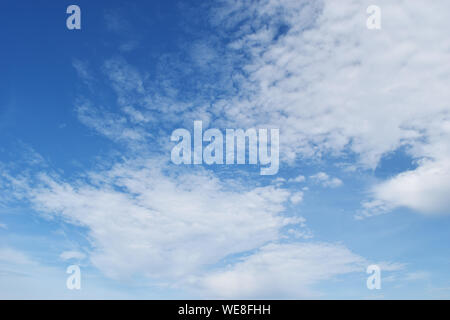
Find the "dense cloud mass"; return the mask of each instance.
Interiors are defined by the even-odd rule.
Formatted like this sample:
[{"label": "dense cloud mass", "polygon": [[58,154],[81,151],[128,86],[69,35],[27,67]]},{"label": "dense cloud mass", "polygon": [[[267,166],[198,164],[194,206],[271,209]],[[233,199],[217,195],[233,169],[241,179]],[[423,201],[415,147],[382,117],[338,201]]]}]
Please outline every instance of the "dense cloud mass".
[{"label": "dense cloud mass", "polygon": [[[365,9],[370,3],[366,1],[315,2],[303,1],[263,1],[262,3],[238,6],[230,5],[227,14],[217,16],[231,24],[229,29],[238,28],[236,38],[229,46],[248,52],[252,58],[244,68],[248,76],[242,83],[242,95],[224,104],[224,111],[231,122],[249,126],[265,123],[282,128],[282,152],[287,160],[295,163],[296,159],[329,155],[355,154],[359,159],[357,166],[375,169],[382,157],[403,147],[413,159],[418,160],[419,166],[415,171],[402,174],[374,188],[373,198],[387,207],[406,206],[421,212],[450,211],[445,195],[450,191],[446,181],[450,181],[449,162],[450,92],[448,88],[450,69],[450,40],[446,34],[449,24],[446,14],[450,8],[447,1],[428,2],[380,1],[376,4],[382,8],[382,29],[375,32],[364,27],[367,16]],[[408,186],[412,178],[425,185],[413,191]],[[245,22],[248,18],[252,21],[251,27]],[[414,204],[407,202],[413,197]]]}]

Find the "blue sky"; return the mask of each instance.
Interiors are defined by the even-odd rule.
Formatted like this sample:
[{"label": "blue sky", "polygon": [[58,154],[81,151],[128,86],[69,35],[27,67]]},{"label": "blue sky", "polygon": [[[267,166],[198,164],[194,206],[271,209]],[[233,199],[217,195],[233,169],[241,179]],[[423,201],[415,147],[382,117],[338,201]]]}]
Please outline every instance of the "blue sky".
[{"label": "blue sky", "polygon": [[[447,33],[449,5],[444,1],[380,1],[382,29],[368,31],[366,7],[375,3],[364,1],[217,1],[213,2],[195,1],[79,1],[75,3],[62,1],[19,1],[2,3],[0,10],[2,47],[0,89],[0,298],[141,298],[160,299],[183,298],[319,298],[348,299],[449,298],[450,228],[450,108],[449,104],[450,44]],[[193,120],[202,120],[205,128],[280,128],[280,171],[274,176],[262,176],[256,165],[173,165],[170,158],[172,131],[179,128],[193,129]],[[66,29],[66,8],[73,3],[81,7],[81,30]],[[382,271],[382,289],[368,290],[366,267],[376,263]],[[66,289],[67,266],[80,265],[82,290]]]}]

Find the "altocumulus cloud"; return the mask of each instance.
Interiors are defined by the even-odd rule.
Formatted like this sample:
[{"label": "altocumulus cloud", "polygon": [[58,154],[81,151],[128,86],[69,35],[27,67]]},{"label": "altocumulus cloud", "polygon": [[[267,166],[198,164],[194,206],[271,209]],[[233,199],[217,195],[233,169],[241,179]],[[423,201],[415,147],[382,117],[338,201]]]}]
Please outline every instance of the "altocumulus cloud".
[{"label": "altocumulus cloud", "polygon": [[241,124],[269,123],[281,128],[282,144],[280,148],[286,160],[296,163],[295,159],[322,157],[326,155],[355,155],[358,160],[356,165],[361,168],[376,168],[383,156],[402,148],[419,164],[416,170],[405,172],[372,188],[372,199],[363,204],[364,212],[361,216],[367,216],[405,206],[423,213],[450,213],[447,195],[450,191],[449,150],[450,93],[448,86],[450,75],[450,40],[447,34],[450,24],[447,14],[450,4],[446,1],[378,1],[377,5],[382,8],[382,30],[373,32],[364,27],[367,16],[365,9],[373,2],[367,1],[267,1],[255,3],[234,3],[216,12],[216,23],[228,26],[230,32],[249,18],[248,28],[240,27],[229,47],[247,52],[250,57],[244,68],[248,75],[241,80],[242,95],[222,102],[221,107],[229,122]]}]

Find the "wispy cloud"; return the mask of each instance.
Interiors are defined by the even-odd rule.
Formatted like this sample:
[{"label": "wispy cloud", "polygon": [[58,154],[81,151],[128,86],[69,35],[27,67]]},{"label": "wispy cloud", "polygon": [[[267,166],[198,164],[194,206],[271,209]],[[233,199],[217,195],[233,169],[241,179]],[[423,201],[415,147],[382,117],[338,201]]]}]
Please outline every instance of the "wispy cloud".
[{"label": "wispy cloud", "polygon": [[77,251],[65,251],[60,254],[60,258],[63,260],[69,260],[73,259],[78,260],[82,260],[86,258],[86,256],[83,252]]},{"label": "wispy cloud", "polygon": [[235,182],[231,189],[212,174],[202,170],[196,173],[183,172],[172,167],[169,175],[165,174],[168,168],[162,162],[146,159],[115,164],[111,170],[92,173],[90,181],[85,183],[69,183],[48,175],[42,175],[38,178],[40,187],[35,188],[23,187],[22,191],[38,210],[64,218],[68,222],[88,228],[90,237],[95,243],[95,249],[91,254],[91,262],[111,277],[127,277],[137,272],[152,277],[164,276],[171,278],[199,272],[208,265],[219,261],[229,255],[257,248],[266,243],[280,239],[281,229],[287,226],[303,225],[304,218],[283,215],[285,204],[291,194],[288,190],[271,186],[250,188]]},{"label": "wispy cloud", "polygon": [[32,259],[22,252],[9,247],[1,247],[0,250],[0,262],[2,263],[6,263],[14,265],[31,265],[35,263]]},{"label": "wispy cloud", "polygon": [[363,271],[365,260],[341,245],[314,243],[298,243],[296,244],[271,244],[263,247],[254,254],[247,257],[226,269],[208,275],[199,281],[200,288],[207,291],[207,295],[219,298],[238,298],[242,299],[251,298],[287,298],[292,297],[303,298],[320,297],[320,292],[313,287],[321,281],[345,274]]},{"label": "wispy cloud", "polygon": [[324,172],[320,172],[316,174],[309,177],[313,182],[322,185],[323,187],[327,187],[334,188],[341,186],[343,183],[340,179],[335,177],[331,177],[327,174]]}]

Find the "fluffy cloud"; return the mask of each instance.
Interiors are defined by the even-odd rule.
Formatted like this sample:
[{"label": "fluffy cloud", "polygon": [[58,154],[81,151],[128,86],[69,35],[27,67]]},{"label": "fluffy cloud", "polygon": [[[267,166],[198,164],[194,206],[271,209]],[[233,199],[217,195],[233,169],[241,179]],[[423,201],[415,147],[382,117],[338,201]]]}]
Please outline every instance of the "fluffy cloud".
[{"label": "fluffy cloud", "polygon": [[306,176],[300,175],[295,178],[292,178],[287,181],[291,182],[298,183],[304,182],[306,178],[304,177]]},{"label": "fluffy cloud", "polygon": [[297,204],[300,203],[303,199],[304,193],[300,191],[301,192],[297,192],[293,193],[291,197],[290,196],[290,200],[293,204]]},{"label": "fluffy cloud", "polygon": [[440,162],[430,161],[424,161],[417,169],[404,172],[375,186],[372,191],[374,199],[363,203],[363,211],[356,216],[359,217],[369,216],[384,213],[398,207],[403,207],[411,209],[424,214],[450,214],[450,200],[448,195],[450,194],[450,164],[445,161]]},{"label": "fluffy cloud", "polygon": [[[435,1],[431,4],[427,1],[377,1],[381,9],[382,30],[376,31],[366,29],[367,8],[373,2],[351,0],[335,2],[287,1],[264,0],[257,3],[234,4],[218,11],[214,18],[228,27],[228,33],[236,30],[230,48],[241,50],[249,55],[243,72],[248,75],[240,82],[242,94],[220,106],[229,122],[252,126],[256,124],[267,123],[281,128],[282,142],[280,150],[286,160],[329,156],[356,155],[360,168],[375,168],[384,155],[404,147],[412,158],[419,161],[420,166],[416,171],[404,173],[374,188],[374,202],[383,203],[384,209],[400,206],[407,206],[421,212],[434,212],[449,211],[448,200],[442,195],[448,193],[449,136],[448,131],[450,92],[447,87],[450,80],[450,41],[446,31],[450,26],[447,15],[450,5],[447,1]],[[369,206],[378,206],[373,202]]]},{"label": "fluffy cloud", "polygon": [[341,186],[343,184],[341,180],[339,178],[331,177],[327,174],[324,172],[320,172],[316,174],[309,177],[313,182],[322,185],[323,187],[327,187],[334,188]]},{"label": "fluffy cloud", "polygon": [[370,216],[386,212],[397,207],[405,207],[424,214],[450,214],[450,201],[448,196],[450,193],[450,143],[450,120],[448,117],[443,119],[430,119],[430,127],[427,128],[428,138],[412,147],[410,152],[418,157],[421,155],[425,157],[419,161],[416,169],[403,172],[385,181],[379,183],[372,188],[372,199],[363,203],[363,209],[357,217]]},{"label": "fluffy cloud", "polygon": [[[444,1],[434,2],[436,12],[430,10],[428,1],[420,1],[410,4],[405,1],[382,1],[378,4],[382,9],[383,31],[375,32],[365,28],[366,2],[348,0],[339,3],[327,2],[322,5],[303,1],[264,1],[251,8],[259,19],[256,32],[240,35],[233,44],[236,48],[247,50],[253,57],[246,67],[250,81],[242,84],[244,89],[250,89],[251,95],[245,92],[245,96],[226,105],[225,111],[230,119],[245,123],[274,123],[284,130],[285,148],[307,155],[318,154],[325,151],[338,152],[348,150],[356,153],[363,164],[374,168],[382,155],[422,136],[418,126],[428,128],[427,118],[435,117],[442,118],[442,113],[449,111],[448,101],[449,95],[443,80],[450,65],[441,63],[449,60],[448,46],[449,41],[445,31],[449,23],[444,13],[449,5]],[[280,24],[286,25],[286,34],[279,35]],[[390,49],[390,55],[386,54],[386,48]],[[305,16],[312,17],[308,19],[302,20]]]}]

